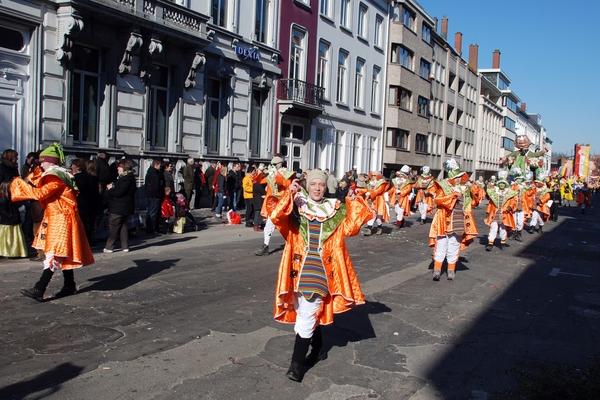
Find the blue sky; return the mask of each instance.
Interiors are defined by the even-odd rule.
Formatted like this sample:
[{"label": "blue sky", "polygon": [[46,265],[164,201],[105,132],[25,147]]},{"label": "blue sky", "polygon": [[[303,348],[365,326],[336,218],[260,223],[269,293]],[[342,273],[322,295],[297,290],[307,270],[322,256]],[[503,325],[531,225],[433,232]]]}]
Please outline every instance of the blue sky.
[{"label": "blue sky", "polygon": [[441,21],[444,14],[448,17],[448,42],[453,45],[455,32],[463,33],[462,47],[463,59],[468,60],[469,44],[479,44],[478,68],[491,68],[493,50],[498,49],[501,53],[501,67],[511,80],[511,89],[526,105],[528,111],[540,114],[549,139],[553,141],[553,151],[571,154],[575,143],[590,144],[592,154],[600,154],[600,103],[598,99],[600,92],[600,0],[584,0],[569,2],[550,0],[505,0],[501,2],[473,0],[417,0],[430,16],[438,18],[438,32],[441,32]]}]

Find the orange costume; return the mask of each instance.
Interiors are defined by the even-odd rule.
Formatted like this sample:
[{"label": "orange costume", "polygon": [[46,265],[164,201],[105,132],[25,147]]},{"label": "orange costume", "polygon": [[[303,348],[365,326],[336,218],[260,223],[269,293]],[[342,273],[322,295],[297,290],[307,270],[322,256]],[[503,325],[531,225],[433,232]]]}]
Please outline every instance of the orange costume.
[{"label": "orange costume", "polygon": [[515,218],[514,215],[517,204],[518,191],[510,187],[507,180],[508,174],[506,171],[500,171],[498,175],[499,179],[495,187],[488,188],[487,193],[490,200],[487,209],[488,215],[485,222],[489,227],[487,251],[492,251],[496,237],[499,236],[501,241],[501,248],[507,247],[506,241],[509,232],[516,228]]},{"label": "orange costume", "polygon": [[377,234],[381,234],[382,230],[381,226],[383,222],[389,221],[389,214],[387,205],[384,196],[385,192],[387,192],[389,188],[389,184],[379,172],[374,174],[370,174],[370,179],[367,184],[367,187],[358,189],[358,195],[364,198],[372,211],[372,218],[368,220],[365,235],[371,235],[373,223],[377,222]]},{"label": "orange costume", "polygon": [[[318,238],[321,258],[327,279],[328,293],[324,296],[316,317],[318,324],[325,325],[333,323],[334,314],[347,311],[357,305],[364,303],[364,296],[362,292],[345,245],[345,238],[357,234],[364,223],[372,217],[372,211],[360,197],[353,201],[347,199],[344,204],[331,198],[327,200],[335,202],[336,210],[325,217],[321,225],[321,232]],[[274,310],[274,317],[278,322],[291,323],[296,322],[296,312],[294,308],[295,291],[297,293],[308,249],[308,218],[302,215],[299,221],[293,217],[294,201],[291,193],[288,189],[282,195],[270,216],[273,222],[284,238],[286,242],[279,268]]]},{"label": "orange costume", "polygon": [[[545,182],[545,173],[540,173],[537,178],[537,179],[532,187],[533,197],[532,195],[531,209],[532,211],[530,225],[534,231],[537,224],[539,226],[538,233],[542,233],[543,226],[549,218],[550,212],[548,205],[551,194],[550,195],[551,190],[547,186]],[[529,233],[533,233],[531,229]]]},{"label": "orange costume", "polygon": [[[17,201],[26,200],[37,200],[45,211],[43,219],[32,246],[37,249],[43,250],[45,254],[57,258],[64,258],[59,268],[63,270],[77,268],[94,263],[94,258],[85,234],[85,230],[79,215],[76,199],[77,191],[69,174],[64,168],[56,166],[42,173],[41,168],[37,168],[29,175],[28,179],[34,186],[21,179],[15,179],[11,184],[11,192],[13,200]],[[52,263],[51,268],[56,269],[56,264]]]},{"label": "orange costume", "polygon": [[390,189],[386,192],[389,197],[390,205],[394,205],[397,220],[396,224],[398,228],[402,227],[404,222],[404,217],[411,216],[410,203],[414,182],[408,178],[406,174],[400,172],[391,181]]},{"label": "orange costume", "polygon": [[427,214],[431,214],[433,212],[434,204],[434,197],[436,193],[435,180],[432,175],[429,174],[429,170],[427,167],[427,174],[423,174],[419,177],[413,187],[417,190],[416,194],[415,203],[417,204],[420,215],[420,220],[421,224],[424,224],[426,219]]}]

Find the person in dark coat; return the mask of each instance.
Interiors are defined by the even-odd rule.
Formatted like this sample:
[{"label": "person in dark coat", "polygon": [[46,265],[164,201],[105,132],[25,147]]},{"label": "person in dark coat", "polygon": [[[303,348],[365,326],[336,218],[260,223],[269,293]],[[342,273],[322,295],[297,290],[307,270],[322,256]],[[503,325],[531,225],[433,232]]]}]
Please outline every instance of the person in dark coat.
[{"label": "person in dark coat", "polygon": [[550,207],[550,220],[556,222],[558,221],[558,217],[559,207],[562,201],[562,198],[560,190],[557,184],[553,185],[552,190],[550,193],[550,198],[553,202],[551,206]]},{"label": "person in dark coat", "polygon": [[100,151],[96,160],[96,173],[100,184],[103,190],[106,190],[107,185],[112,182],[109,164],[108,163],[108,156],[106,152]]},{"label": "person in dark coat", "polygon": [[237,207],[238,193],[242,187],[240,178],[238,172],[241,168],[241,164],[237,162],[233,164],[233,168],[229,171],[227,177],[226,186],[229,209],[237,213]]},{"label": "person in dark coat", "polygon": [[[254,217],[253,226],[255,231],[261,231],[263,224],[263,218],[260,211],[261,211],[264,200],[266,196],[266,188],[267,184],[258,182],[259,179],[258,176],[253,181],[253,199],[252,199],[255,212],[254,213]],[[263,175],[264,165],[260,164],[258,168],[258,172],[257,175]]]},{"label": "person in dark coat", "polygon": [[174,196],[176,192],[175,191],[175,183],[173,173],[173,168],[174,170],[173,164],[167,161],[163,163],[163,167],[164,171],[163,172],[165,183],[165,187],[170,187],[172,196]]},{"label": "person in dark coat", "polygon": [[118,163],[117,168],[119,175],[115,182],[108,185],[107,190],[104,195],[108,198],[109,226],[109,236],[103,252],[114,252],[114,245],[118,234],[120,234],[121,247],[123,252],[129,252],[128,231],[127,222],[129,217],[135,213],[135,202],[136,182],[133,171],[133,165],[127,160],[122,160]]},{"label": "person in dark coat", "polygon": [[210,166],[206,170],[204,174],[205,178],[208,188],[209,193],[211,208],[214,212],[216,205],[216,200],[215,193],[213,187],[213,181],[215,177],[217,162],[213,160],[210,162]]},{"label": "person in dark coat", "polygon": [[145,178],[145,191],[147,202],[146,233],[151,234],[159,232],[160,204],[164,196],[165,181],[164,176],[160,170],[161,164],[161,160],[153,160],[153,164],[148,169]]},{"label": "person in dark coat", "polygon": [[[34,237],[33,221],[32,217],[31,204],[32,201],[23,201],[22,203],[25,207],[25,213],[22,225],[22,227],[26,242],[30,245],[33,241]],[[37,152],[30,152],[27,156],[25,163],[21,166],[19,171],[21,179],[26,179],[30,172],[33,170],[32,165],[37,162],[38,154]]]},{"label": "person in dark coat", "polygon": [[77,197],[77,201],[80,217],[84,226],[85,232],[90,246],[95,246],[94,230],[94,226],[98,208],[98,203],[102,201],[98,191],[98,178],[87,173],[86,161],[79,158],[72,161],[71,169],[73,174],[74,180],[79,192]]},{"label": "person in dark coat", "polygon": [[11,149],[6,149],[2,154],[0,161],[0,183],[6,181],[12,181],[12,178],[19,177],[18,158],[18,152]]}]

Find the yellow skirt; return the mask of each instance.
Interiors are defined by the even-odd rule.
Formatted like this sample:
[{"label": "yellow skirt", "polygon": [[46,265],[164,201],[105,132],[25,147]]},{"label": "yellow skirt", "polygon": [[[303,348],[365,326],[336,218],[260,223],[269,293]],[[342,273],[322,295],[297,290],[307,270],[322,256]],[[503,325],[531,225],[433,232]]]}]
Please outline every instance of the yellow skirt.
[{"label": "yellow skirt", "polygon": [[28,256],[27,246],[21,226],[17,224],[15,225],[0,225],[0,256],[9,257],[21,257],[23,258]]}]

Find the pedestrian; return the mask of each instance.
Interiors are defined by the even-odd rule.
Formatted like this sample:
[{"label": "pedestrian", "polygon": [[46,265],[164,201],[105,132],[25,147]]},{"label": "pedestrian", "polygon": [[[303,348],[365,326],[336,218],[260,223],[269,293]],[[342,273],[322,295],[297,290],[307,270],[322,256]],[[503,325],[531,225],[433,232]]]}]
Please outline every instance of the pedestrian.
[{"label": "pedestrian", "polygon": [[187,205],[190,209],[194,208],[197,209],[206,208],[210,207],[210,201],[207,184],[204,173],[202,169],[203,168],[201,163],[197,163],[195,169],[194,186],[195,194],[196,192],[193,208],[192,205]]},{"label": "pedestrian", "polygon": [[16,177],[20,176],[19,172],[18,163],[18,152],[11,149],[7,149],[3,151],[0,161],[0,182],[8,181],[9,182]]},{"label": "pedestrian", "polygon": [[161,161],[156,158],[148,169],[145,178],[145,193],[147,202],[146,233],[151,234],[156,233],[160,235],[159,229],[160,209],[160,203],[164,196],[164,190],[165,186],[164,175],[160,172]]},{"label": "pedestrian", "polygon": [[74,275],[74,269],[94,263],[94,258],[87,240],[82,240],[85,236],[83,225],[80,218],[76,201],[76,190],[71,174],[63,167],[65,159],[62,149],[58,143],[54,144],[42,151],[39,158],[40,165],[29,177],[31,184],[20,178],[15,179],[11,184],[11,191],[12,199],[16,201],[32,199],[38,200],[45,211],[44,218],[34,240],[33,247],[43,249],[46,256],[42,275],[39,280],[32,288],[20,291],[24,296],[32,298],[38,301],[43,301],[43,297],[47,287],[55,271],[62,270],[64,282],[62,289],[54,296],[59,298],[75,294],[77,290]]},{"label": "pedestrian", "polygon": [[119,236],[122,250],[124,252],[129,252],[129,233],[128,220],[135,212],[135,195],[137,188],[132,164],[129,160],[123,159],[117,163],[117,178],[114,183],[109,184],[104,195],[107,199],[108,204],[109,222],[109,235],[103,251],[109,254],[113,252],[117,236]]},{"label": "pedestrian", "polygon": [[106,190],[106,186],[113,181],[112,180],[108,161],[108,155],[106,151],[102,150],[98,152],[97,157],[95,161],[96,163],[96,172],[100,186],[101,184],[102,193]]},{"label": "pedestrian", "polygon": [[253,177],[253,202],[254,216],[253,225],[254,231],[259,231],[263,230],[263,226],[264,222],[263,217],[260,212],[263,206],[264,200],[266,196],[266,188],[267,184],[266,181],[263,181],[263,172],[265,168],[264,164],[260,163],[258,167],[254,176]]},{"label": "pedestrian", "polygon": [[230,211],[231,210],[237,212],[238,193],[241,188],[241,183],[238,172],[241,167],[240,163],[234,162],[232,168],[228,173],[226,182],[227,196]]},{"label": "pedestrian", "polygon": [[486,189],[490,200],[488,206],[488,215],[485,222],[489,227],[488,239],[488,243],[485,247],[486,251],[492,251],[496,237],[499,236],[501,241],[500,248],[503,249],[509,245],[506,242],[509,233],[516,228],[514,213],[517,203],[517,198],[518,192],[510,187],[507,180],[508,172],[504,170],[498,172],[498,178],[495,187]]},{"label": "pedestrian", "polygon": [[191,209],[191,202],[193,193],[194,185],[195,172],[194,159],[190,157],[187,159],[187,163],[183,168],[184,189],[186,198],[186,202]]},{"label": "pedestrian", "polygon": [[558,215],[559,207],[562,201],[561,192],[558,183],[554,183],[552,187],[552,191],[550,193],[550,199],[552,203],[550,207],[550,220],[557,222],[558,220]]},{"label": "pedestrian", "polygon": [[243,193],[244,200],[246,208],[245,223],[246,227],[254,227],[254,215],[253,192],[253,179],[256,173],[255,167],[249,165],[247,172],[244,177],[242,181]]},{"label": "pedestrian", "polygon": [[[293,180],[287,189],[278,192],[281,196],[271,214],[272,222],[282,234],[286,242],[279,268],[274,311],[275,321],[294,324],[295,340],[291,363],[286,375],[290,380],[301,381],[307,367],[327,358],[320,326],[333,324],[334,314],[345,312],[356,306],[364,303],[364,297],[345,244],[345,238],[359,233],[362,225],[373,216],[370,209],[352,189],[343,203],[335,199],[325,198],[327,176],[323,171],[316,169],[309,172],[306,179],[306,189],[301,187],[297,179]],[[308,349],[312,346],[311,352],[307,358]]]},{"label": "pedestrian", "polygon": [[6,180],[0,183],[0,256],[14,258],[23,258],[28,256],[27,244],[21,226],[21,218],[18,204],[14,203],[11,199],[10,188],[10,182]]},{"label": "pedestrian", "polygon": [[173,195],[175,192],[175,179],[173,175],[173,165],[172,163],[168,161],[164,161],[161,169],[163,170],[163,174],[165,182],[165,187],[169,187]]},{"label": "pedestrian", "polygon": [[102,201],[98,192],[98,181],[97,177],[87,173],[86,163],[82,158],[78,158],[72,161],[71,168],[75,183],[79,191],[77,198],[77,202],[80,216],[85,229],[87,240],[91,247],[95,246],[94,227],[98,207],[97,204]]},{"label": "pedestrian", "polygon": [[331,173],[329,169],[325,169],[325,171],[327,175],[327,192],[326,197],[331,198],[336,198],[336,194],[338,187],[338,182],[335,176]]},{"label": "pedestrian", "polygon": [[[25,206],[25,212],[22,225],[22,228],[26,242],[30,245],[33,241],[34,237],[34,225],[32,216],[31,203],[30,201],[25,201],[21,203]],[[26,179],[32,169],[32,166],[37,160],[38,155],[37,152],[30,152],[27,156],[25,163],[20,167],[19,174],[22,179]]]},{"label": "pedestrian", "polygon": [[214,188],[214,180],[217,166],[217,162],[214,160],[210,161],[210,166],[206,170],[204,174],[205,180],[208,187],[208,196],[210,199],[210,203],[211,211],[215,212],[216,202],[216,198]]},{"label": "pedestrian", "polygon": [[218,174],[215,176],[216,180],[215,190],[215,194],[218,200],[216,208],[215,218],[222,218],[222,211],[226,193],[226,178],[228,174],[228,170],[226,166],[221,166],[218,169]]},{"label": "pedestrian", "polygon": [[429,246],[434,248],[434,258],[433,281],[440,281],[442,263],[447,259],[447,280],[454,280],[456,264],[459,258],[459,251],[465,248],[477,237],[478,233],[471,207],[478,204],[479,199],[473,195],[472,186],[467,185],[470,176],[461,170],[456,160],[451,158],[443,164],[447,174],[447,179],[436,181],[437,186],[435,201],[437,209],[433,219],[429,234]]}]

